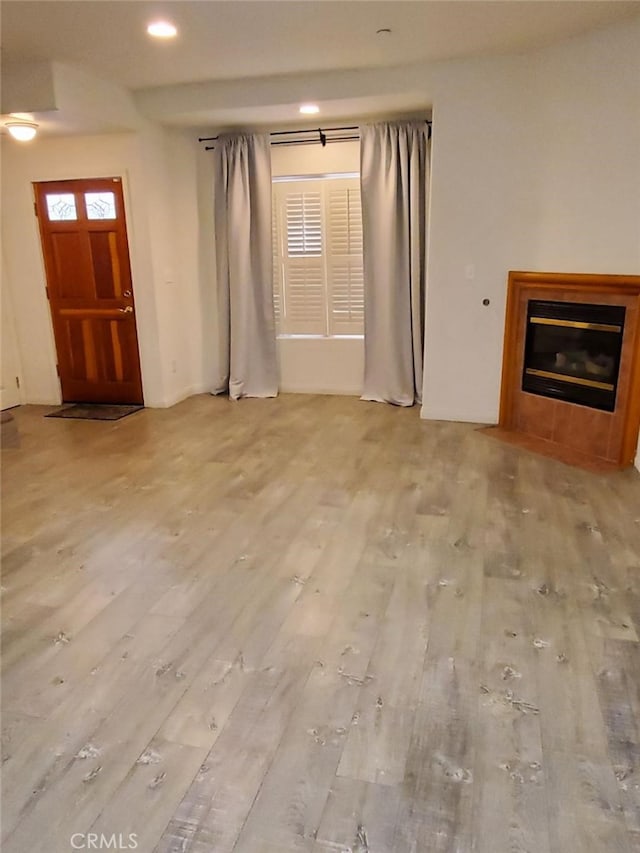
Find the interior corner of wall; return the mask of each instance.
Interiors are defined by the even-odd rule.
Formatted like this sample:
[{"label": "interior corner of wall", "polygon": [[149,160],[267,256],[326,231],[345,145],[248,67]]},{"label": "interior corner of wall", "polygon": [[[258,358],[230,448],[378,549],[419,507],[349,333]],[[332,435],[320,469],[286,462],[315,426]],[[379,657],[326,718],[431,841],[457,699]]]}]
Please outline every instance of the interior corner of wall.
[{"label": "interior corner of wall", "polygon": [[145,407],[150,408],[161,408],[159,409],[169,408],[197,394],[205,393],[206,389],[202,388],[199,384],[185,387],[160,399],[153,397],[145,400]]}]

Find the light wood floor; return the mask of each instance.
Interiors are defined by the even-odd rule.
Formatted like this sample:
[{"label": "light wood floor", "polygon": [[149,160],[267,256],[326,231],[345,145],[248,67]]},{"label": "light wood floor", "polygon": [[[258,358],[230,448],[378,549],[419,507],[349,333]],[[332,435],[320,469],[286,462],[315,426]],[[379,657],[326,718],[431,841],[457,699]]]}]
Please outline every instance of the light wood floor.
[{"label": "light wood floor", "polygon": [[168,410],[147,410],[115,423],[44,419],[42,407],[17,411],[20,445],[3,450],[3,853],[67,853],[85,841],[73,833],[136,834],[137,850],[188,853],[625,853],[640,850],[640,478],[635,470],[600,477],[516,450],[464,425],[422,422],[416,412],[350,398],[292,396],[235,403],[202,395]]}]

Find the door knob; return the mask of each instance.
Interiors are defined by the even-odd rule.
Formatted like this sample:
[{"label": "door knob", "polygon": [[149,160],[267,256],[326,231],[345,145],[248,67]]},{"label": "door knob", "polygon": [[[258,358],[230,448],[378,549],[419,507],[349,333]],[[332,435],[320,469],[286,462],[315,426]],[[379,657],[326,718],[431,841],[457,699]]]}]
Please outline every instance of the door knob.
[{"label": "door knob", "polygon": [[132,291],[130,290],[126,290],[123,292],[123,296],[126,298],[128,298],[132,296]]},{"label": "door knob", "polygon": [[119,308],[119,312],[127,314],[133,313],[133,307],[131,306],[127,306],[123,308]]}]

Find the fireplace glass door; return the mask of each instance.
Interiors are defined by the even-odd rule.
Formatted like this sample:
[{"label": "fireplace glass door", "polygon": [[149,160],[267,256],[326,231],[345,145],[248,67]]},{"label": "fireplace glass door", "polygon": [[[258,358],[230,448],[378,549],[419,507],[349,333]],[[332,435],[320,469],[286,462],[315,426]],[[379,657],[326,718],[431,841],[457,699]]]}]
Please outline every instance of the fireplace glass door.
[{"label": "fireplace glass door", "polygon": [[614,411],[624,324],[625,310],[623,306],[530,300],[528,306],[522,390],[532,393],[580,404],[607,411]]}]

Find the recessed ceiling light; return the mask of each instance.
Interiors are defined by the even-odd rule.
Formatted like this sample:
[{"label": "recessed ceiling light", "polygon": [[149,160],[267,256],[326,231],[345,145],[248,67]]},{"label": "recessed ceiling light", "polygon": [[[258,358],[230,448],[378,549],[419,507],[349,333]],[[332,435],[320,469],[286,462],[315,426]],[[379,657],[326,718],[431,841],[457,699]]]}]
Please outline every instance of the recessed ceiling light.
[{"label": "recessed ceiling light", "polygon": [[177,28],[171,23],[167,21],[159,20],[149,24],[147,28],[147,33],[152,36],[158,38],[166,39],[175,37],[177,34]]},{"label": "recessed ceiling light", "polygon": [[319,113],[319,106],[312,104],[305,104],[299,107],[299,113],[304,114],[310,115]]},{"label": "recessed ceiling light", "polygon": [[5,126],[12,137],[19,141],[31,141],[35,136],[37,131],[38,125],[34,122],[22,120],[6,121]]}]

